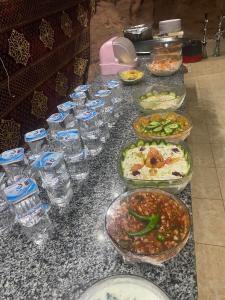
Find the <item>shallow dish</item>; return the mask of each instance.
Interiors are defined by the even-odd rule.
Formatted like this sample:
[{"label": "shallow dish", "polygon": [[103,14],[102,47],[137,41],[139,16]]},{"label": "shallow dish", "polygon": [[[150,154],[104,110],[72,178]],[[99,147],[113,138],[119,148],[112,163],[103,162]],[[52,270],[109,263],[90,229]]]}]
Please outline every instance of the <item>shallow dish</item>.
[{"label": "shallow dish", "polygon": [[138,276],[130,275],[116,275],[101,280],[92,285],[91,287],[86,290],[79,300],[102,300],[109,299],[115,300],[113,299],[122,300],[126,299],[147,300],[169,300],[169,298],[159,287],[148,280]]},{"label": "shallow dish", "polygon": [[190,152],[186,144],[180,143],[170,143],[162,140],[156,141],[149,141],[137,140],[137,141],[129,145],[122,150],[119,165],[120,173],[128,188],[139,188],[144,187],[155,188],[159,188],[168,192],[175,193],[181,192],[187,185],[190,181],[192,176],[192,161]]},{"label": "shallow dish", "polygon": [[178,114],[174,112],[170,112],[168,113],[162,113],[154,114],[147,116],[141,116],[136,119],[133,123],[133,128],[137,136],[142,139],[149,140],[155,139],[156,140],[160,140],[162,139],[167,141],[174,142],[184,141],[190,134],[192,127],[192,125],[188,118],[182,115]]},{"label": "shallow dish", "polygon": [[136,190],[127,192],[119,196],[110,206],[106,215],[106,230],[113,244],[126,261],[131,262],[144,262],[158,265],[176,256],[185,245],[189,237],[191,221],[189,211],[182,201],[170,194],[156,189],[138,189]]},{"label": "shallow dish", "polygon": [[124,84],[128,85],[132,85],[137,83],[141,81],[144,75],[144,73],[143,71],[135,70],[130,70],[126,71],[123,71],[118,73],[118,75],[120,79]]},{"label": "shallow dish", "polygon": [[167,85],[161,84],[159,85],[151,85],[153,86],[139,88],[136,92],[134,96],[137,104],[140,111],[145,114],[149,114],[159,112],[163,112],[174,111],[178,109],[182,104],[185,98],[186,94],[186,90],[184,85],[173,84]]}]

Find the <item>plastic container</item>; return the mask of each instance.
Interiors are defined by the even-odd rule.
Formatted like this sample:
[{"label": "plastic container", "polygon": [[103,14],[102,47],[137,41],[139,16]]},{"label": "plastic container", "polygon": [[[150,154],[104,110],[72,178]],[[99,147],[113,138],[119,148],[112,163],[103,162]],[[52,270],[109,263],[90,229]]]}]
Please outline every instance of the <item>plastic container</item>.
[{"label": "plastic container", "polygon": [[176,142],[184,141],[190,134],[192,128],[192,124],[190,120],[185,116],[173,112],[171,113],[164,113],[154,114],[147,116],[139,116],[133,123],[133,128],[137,137],[146,140],[160,140],[162,139],[171,142]]},{"label": "plastic container", "polygon": [[107,123],[109,128],[112,128],[115,124],[115,119],[113,103],[112,98],[112,91],[110,90],[104,89],[106,90],[100,90],[95,93],[95,98],[98,99],[103,99],[105,102],[104,110],[105,120]]},{"label": "plastic container", "polygon": [[69,95],[70,99],[76,104],[76,110],[79,111],[85,109],[85,104],[88,98],[87,97],[86,93],[81,91],[74,92]]},{"label": "plastic container", "polygon": [[[114,200],[108,209],[106,214],[105,223],[107,233],[111,241],[117,250],[122,256],[125,262],[136,263],[134,262],[145,263],[149,263],[155,265],[159,265],[168,260],[178,255],[178,254],[188,241],[190,231],[191,221],[189,211],[183,202],[171,194],[155,189],[138,189],[124,193]],[[147,218],[146,211],[148,211],[149,216],[158,216],[158,225],[156,224],[152,227],[151,231],[139,236],[129,236],[129,232],[137,232],[137,226],[139,226],[138,232],[146,226],[146,223],[151,221],[141,221],[129,214],[131,209],[137,213],[137,208],[140,215]],[[177,224],[173,232],[174,220],[180,218],[181,213],[183,217]],[[174,216],[170,214],[171,210],[174,210]],[[146,202],[145,198],[152,200]],[[165,218],[166,211],[168,211],[167,217]],[[166,233],[165,228],[171,233]],[[143,211],[145,213],[140,213],[139,211]]]},{"label": "plastic container", "polygon": [[63,130],[64,130],[70,127],[70,117],[68,112],[61,112],[53,114],[46,120],[49,126],[50,132],[53,138],[55,135],[56,131]]},{"label": "plastic container", "polygon": [[47,139],[47,132],[44,128],[40,128],[42,129],[39,129],[26,133],[24,137],[26,144],[27,142],[29,146],[32,154],[32,157],[35,159],[41,152],[46,151],[49,149],[49,145]]},{"label": "plastic container", "polygon": [[6,199],[11,206],[13,206],[16,216],[17,221],[23,226],[23,230],[29,239],[30,239],[39,245],[44,243],[49,237],[49,234],[52,229],[52,225],[49,219],[44,206],[38,194],[39,192],[36,182],[30,178],[24,178],[16,183],[4,189]]},{"label": "plastic container", "polygon": [[76,87],[74,91],[77,92],[83,92],[85,93],[87,98],[90,99],[90,93],[91,85],[89,84],[83,84],[85,85],[80,85],[77,87]]},{"label": "plastic container", "polygon": [[78,300],[106,300],[104,299],[111,300],[122,300],[126,299],[146,300],[154,299],[161,300],[170,300],[168,296],[156,285],[149,281],[141,277],[132,275],[116,275],[101,280],[95,283],[84,292]]},{"label": "plastic container", "polygon": [[150,114],[158,112],[163,112],[174,111],[181,107],[181,106],[184,101],[186,94],[186,90],[184,85],[173,84],[167,85],[162,84],[158,85],[154,85],[146,87],[142,87],[137,90],[134,96],[136,103],[138,107],[139,111],[145,114]]},{"label": "plastic container", "polygon": [[4,169],[9,179],[9,182],[12,183],[17,181],[25,176],[30,172],[27,159],[24,153],[24,149],[22,148],[15,148],[1,153],[0,158],[0,164]]},{"label": "plastic container", "polygon": [[6,173],[0,172],[0,236],[6,236],[11,230],[13,226],[15,218],[15,215],[13,211],[5,199],[4,193],[3,191],[6,187],[6,179],[5,174]]},{"label": "plastic container", "polygon": [[51,203],[58,206],[62,208],[66,207],[68,203],[69,203],[73,196],[73,191],[70,176],[67,170],[64,159],[63,153],[53,152],[45,152],[38,157],[32,165],[32,168],[38,172],[39,172],[42,181],[42,185],[46,190],[50,199]]},{"label": "plastic container", "polygon": [[87,178],[89,174],[89,168],[88,163],[86,159],[85,151],[82,145],[80,137],[79,131],[73,129],[69,129],[71,130],[60,131],[56,133],[56,140],[58,141],[59,145],[59,149],[63,152],[65,161],[69,172],[72,179],[74,180],[81,181]]},{"label": "plastic container", "polygon": [[[147,187],[150,188],[158,188],[171,193],[175,194],[183,191],[192,178],[192,169],[193,169],[190,151],[187,145],[183,143],[168,143],[162,140],[158,141],[148,141],[138,140],[134,143],[130,144],[125,148],[121,152],[119,167],[120,174],[124,181],[127,187],[131,189]],[[134,159],[132,161],[128,160],[127,156],[132,148],[132,150]],[[150,147],[158,150],[150,153]],[[181,172],[183,167],[185,168],[185,172]],[[149,178],[145,178],[148,173]],[[132,172],[139,172],[133,174]],[[135,168],[134,165],[138,165]]]}]

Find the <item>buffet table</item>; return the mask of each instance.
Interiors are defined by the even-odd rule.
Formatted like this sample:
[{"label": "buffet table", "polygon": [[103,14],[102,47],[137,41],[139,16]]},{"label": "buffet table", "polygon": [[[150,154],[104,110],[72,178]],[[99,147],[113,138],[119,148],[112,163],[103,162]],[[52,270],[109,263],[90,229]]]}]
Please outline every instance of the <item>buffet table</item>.
[{"label": "buffet table", "polygon": [[[135,86],[124,86],[123,91],[124,102],[123,107],[124,113],[111,133],[111,138],[107,143],[102,153],[90,162],[90,176],[84,186],[75,194],[67,214],[59,215],[53,209],[50,214],[56,228],[57,233],[55,237],[47,243],[44,249],[40,250],[32,243],[27,241],[17,227],[7,239],[0,241],[1,264],[0,273],[1,280],[0,299],[78,299],[84,290],[98,280],[107,276],[118,274],[133,274],[145,277],[162,288],[172,300],[192,300],[197,299],[197,288],[195,262],[194,242],[192,233],[187,244],[177,257],[165,263],[161,266],[154,266],[147,264],[125,264],[110,242],[104,230],[105,214],[109,205],[115,197],[122,193],[126,189],[118,173],[118,159],[121,148],[131,141],[136,139],[131,125],[138,112],[134,103],[132,94],[139,85]],[[146,73],[145,79],[141,84],[152,84],[160,81],[182,83],[183,79],[182,70],[175,75],[165,78],[158,78]],[[191,196],[190,185],[179,196],[191,210]],[[99,77],[95,83],[102,85]]]}]

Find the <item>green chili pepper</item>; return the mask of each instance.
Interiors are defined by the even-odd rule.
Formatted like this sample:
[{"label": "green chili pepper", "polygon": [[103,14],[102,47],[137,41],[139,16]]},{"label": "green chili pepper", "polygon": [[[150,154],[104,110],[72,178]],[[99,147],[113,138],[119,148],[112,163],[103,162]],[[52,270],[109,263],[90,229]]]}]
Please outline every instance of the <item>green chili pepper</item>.
[{"label": "green chili pepper", "polygon": [[146,216],[140,215],[130,208],[128,208],[128,213],[135,218],[140,221],[145,222],[149,222],[150,220],[150,218],[149,220],[150,216]]},{"label": "green chili pepper", "polygon": [[[153,214],[150,216],[148,216],[148,221],[149,221],[147,225],[143,230],[136,232],[128,232],[128,236],[133,237],[138,237],[143,236],[149,233],[156,228],[157,224],[159,223],[160,217],[161,216]],[[138,216],[140,216],[139,214]]]},{"label": "green chili pepper", "polygon": [[160,234],[158,235],[157,236],[157,240],[161,242],[163,242],[165,240],[165,236]]}]

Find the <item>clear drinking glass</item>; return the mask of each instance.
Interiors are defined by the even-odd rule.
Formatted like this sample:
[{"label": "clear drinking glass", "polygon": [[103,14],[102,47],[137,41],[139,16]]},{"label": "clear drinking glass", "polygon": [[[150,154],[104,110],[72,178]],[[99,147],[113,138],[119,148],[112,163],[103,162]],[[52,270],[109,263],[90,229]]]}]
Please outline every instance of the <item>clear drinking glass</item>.
[{"label": "clear drinking glass", "polygon": [[105,120],[107,123],[109,128],[112,128],[115,124],[115,122],[114,109],[112,101],[112,93],[110,90],[104,89],[106,90],[100,90],[96,92],[95,97],[95,98],[104,100],[105,101],[105,105],[104,109],[105,113],[104,112]]},{"label": "clear drinking glass", "polygon": [[91,156],[95,156],[99,154],[102,150],[103,146],[102,145],[99,127],[98,126],[98,120],[97,113],[94,111],[85,111],[81,113],[77,116],[77,118],[79,123],[82,140],[87,147]]},{"label": "clear drinking glass", "polygon": [[7,201],[13,208],[16,216],[16,220],[22,225],[22,228],[27,237],[37,244],[40,245],[44,243],[49,237],[53,227],[44,207],[42,202],[38,195],[39,191],[36,183],[33,179],[29,178],[24,178],[3,190]]},{"label": "clear drinking glass", "polygon": [[101,142],[105,143],[108,138],[109,140],[110,135],[108,125],[106,121],[105,123],[105,115],[104,117],[105,111],[105,101],[101,99],[97,99],[99,100],[89,100],[86,104],[87,109],[89,110],[93,110],[97,112],[98,121],[98,125],[100,132],[100,136]]},{"label": "clear drinking glass", "polygon": [[9,179],[9,182],[12,183],[17,181],[27,175],[30,171],[29,172],[29,167],[27,159],[24,153],[24,149],[22,148],[15,148],[1,153],[0,158],[0,164],[4,169]]},{"label": "clear drinking glass", "polygon": [[31,151],[31,160],[34,159],[35,159],[39,156],[41,152],[49,150],[49,146],[47,138],[47,132],[44,128],[40,128],[42,129],[39,129],[26,133],[24,137],[26,144],[27,142],[29,146]]},{"label": "clear drinking glass", "polygon": [[70,176],[66,167],[65,162],[63,157],[63,153],[53,152],[45,152],[39,156],[32,165],[33,168],[39,172],[42,181],[42,185],[46,190],[50,199],[51,203],[60,207],[66,207],[68,203],[69,203],[73,196],[73,192],[72,187]]},{"label": "clear drinking glass", "polygon": [[58,140],[60,150],[63,151],[66,164],[71,177],[74,180],[81,181],[87,178],[89,171],[88,163],[86,159],[85,151],[82,145],[80,136],[79,131],[71,129],[72,130],[61,131],[57,132],[56,136],[57,142]]}]

